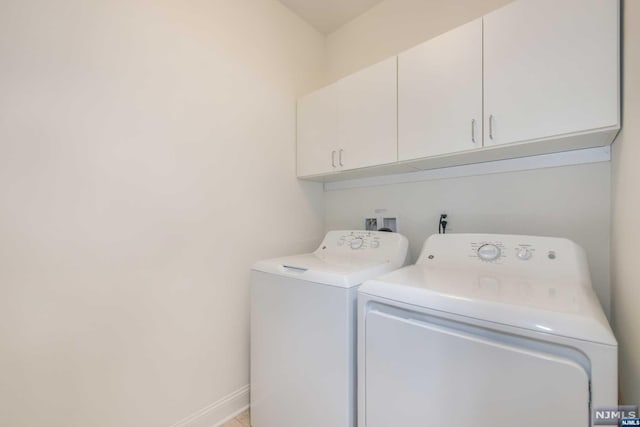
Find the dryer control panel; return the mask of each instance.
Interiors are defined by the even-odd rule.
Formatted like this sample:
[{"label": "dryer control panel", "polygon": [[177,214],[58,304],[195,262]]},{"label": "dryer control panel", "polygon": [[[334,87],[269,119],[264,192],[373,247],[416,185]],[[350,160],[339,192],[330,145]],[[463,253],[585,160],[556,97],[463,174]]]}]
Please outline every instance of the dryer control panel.
[{"label": "dryer control panel", "polygon": [[[521,261],[530,261],[535,255],[537,250],[536,245],[523,239],[519,242],[505,242],[504,239],[498,238],[496,239],[488,239],[473,241],[469,243],[471,257],[476,257],[482,261],[489,262],[501,262],[512,256]],[[550,250],[548,255],[551,259],[555,259],[555,251]]]},{"label": "dryer control panel", "polygon": [[559,238],[532,236],[480,234],[440,234],[431,236],[425,243],[417,264],[468,269],[476,269],[521,275],[544,277],[575,276],[577,272],[582,273],[588,272],[588,266],[583,249],[570,240]]}]

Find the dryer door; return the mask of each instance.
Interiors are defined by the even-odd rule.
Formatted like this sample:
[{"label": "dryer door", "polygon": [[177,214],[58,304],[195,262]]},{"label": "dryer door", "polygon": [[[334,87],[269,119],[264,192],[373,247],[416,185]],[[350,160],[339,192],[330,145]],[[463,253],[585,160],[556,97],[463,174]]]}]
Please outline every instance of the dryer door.
[{"label": "dryer door", "polygon": [[551,345],[437,318],[431,321],[424,315],[400,311],[388,312],[374,310],[366,313],[363,344],[365,361],[364,394],[363,398],[365,420],[360,420],[360,427],[421,426],[445,426],[449,425],[505,427],[587,427],[590,417],[588,360],[573,350],[562,347],[554,350]]}]

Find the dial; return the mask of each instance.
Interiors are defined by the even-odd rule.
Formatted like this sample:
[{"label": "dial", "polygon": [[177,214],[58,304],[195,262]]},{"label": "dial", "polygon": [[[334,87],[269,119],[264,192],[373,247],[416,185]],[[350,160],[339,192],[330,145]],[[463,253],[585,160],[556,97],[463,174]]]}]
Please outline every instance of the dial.
[{"label": "dial", "polygon": [[350,247],[353,249],[357,249],[361,248],[364,242],[362,238],[355,238],[350,241]]},{"label": "dial", "polygon": [[485,244],[479,247],[477,252],[480,259],[484,261],[494,261],[499,258],[501,254],[501,250],[496,245],[492,244]]},{"label": "dial", "polygon": [[532,257],[532,253],[530,249],[526,247],[522,247],[517,250],[517,257],[521,260],[525,261],[530,259]]}]

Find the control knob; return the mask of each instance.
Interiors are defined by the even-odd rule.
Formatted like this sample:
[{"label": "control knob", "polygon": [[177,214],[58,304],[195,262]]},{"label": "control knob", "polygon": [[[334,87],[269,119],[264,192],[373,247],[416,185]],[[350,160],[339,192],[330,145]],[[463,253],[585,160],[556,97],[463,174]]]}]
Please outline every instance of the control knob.
[{"label": "control knob", "polygon": [[532,253],[530,249],[526,247],[522,247],[517,250],[517,254],[516,254],[519,259],[524,261],[528,260],[532,257]]},{"label": "control knob", "polygon": [[350,247],[353,249],[357,249],[361,248],[364,242],[365,241],[361,238],[355,238],[350,241]]},{"label": "control knob", "polygon": [[477,252],[480,259],[484,261],[494,261],[499,258],[501,254],[501,250],[496,245],[492,244],[485,244],[479,247]]}]

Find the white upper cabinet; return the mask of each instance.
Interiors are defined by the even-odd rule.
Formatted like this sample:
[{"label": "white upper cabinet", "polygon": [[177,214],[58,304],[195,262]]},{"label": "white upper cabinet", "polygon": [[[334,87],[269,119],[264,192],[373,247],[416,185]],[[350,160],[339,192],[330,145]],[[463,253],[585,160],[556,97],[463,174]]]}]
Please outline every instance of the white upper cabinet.
[{"label": "white upper cabinet", "polygon": [[482,19],[478,19],[424,43],[400,55],[398,59],[398,115],[399,119],[398,156],[401,161],[446,154],[482,147]]},{"label": "white upper cabinet", "polygon": [[340,80],[337,84],[338,100],[338,160],[339,166],[346,170],[397,162],[397,58],[393,57]]},{"label": "white upper cabinet", "polygon": [[516,0],[494,12],[426,42],[404,53],[369,67],[301,99],[298,104],[298,176],[324,181],[475,163],[610,145],[620,128],[620,0]]},{"label": "white upper cabinet", "polygon": [[484,82],[485,146],[541,139],[602,129],[619,127],[619,0],[518,0],[484,17]]},{"label": "white upper cabinet", "polygon": [[298,119],[297,128],[297,154],[298,176],[310,176],[324,174],[335,171],[337,164],[337,116],[337,85],[333,84],[304,97],[298,101],[297,112]]}]

